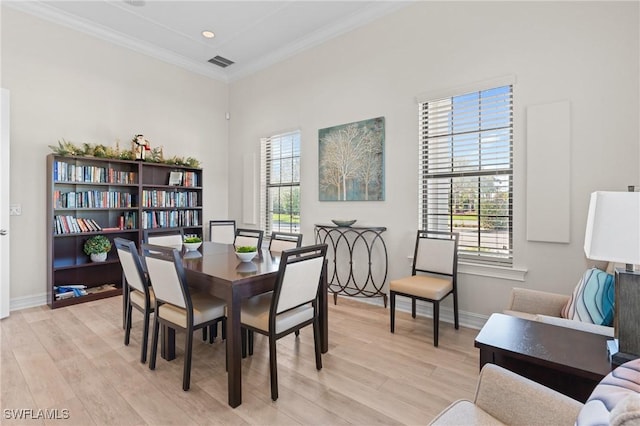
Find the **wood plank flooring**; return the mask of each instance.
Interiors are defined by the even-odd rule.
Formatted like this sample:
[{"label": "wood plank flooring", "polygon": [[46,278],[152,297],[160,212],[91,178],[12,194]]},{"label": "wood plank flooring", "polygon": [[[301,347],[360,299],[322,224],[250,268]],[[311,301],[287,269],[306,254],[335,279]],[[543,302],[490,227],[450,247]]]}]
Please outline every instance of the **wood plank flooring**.
[{"label": "wood plank flooring", "polygon": [[[159,358],[155,372],[139,362],[142,322],[140,313],[134,310],[130,345],[124,347],[120,296],[53,310],[45,306],[12,312],[10,317],[0,321],[1,357],[0,361],[2,424],[129,425],[317,425],[426,424],[452,401],[462,398],[473,399],[478,375],[478,350],[472,346],[477,330],[461,328],[456,331],[451,324],[441,323],[439,348],[432,347],[432,320],[424,318],[412,319],[408,313],[397,312],[395,334],[389,333],[389,311],[378,306],[342,298],[329,311],[329,352],[323,356],[323,370],[315,370],[311,327],[304,329],[297,339],[292,335],[278,341],[279,400],[275,403],[270,400],[268,347],[266,339],[256,334],[254,355],[243,361],[243,404],[234,410],[227,405],[224,345],[219,339],[212,345],[195,338],[190,392],[182,392],[183,336],[177,334],[177,358],[171,363]],[[29,409],[31,419],[16,420],[7,410]],[[44,419],[52,413],[65,420]]]}]

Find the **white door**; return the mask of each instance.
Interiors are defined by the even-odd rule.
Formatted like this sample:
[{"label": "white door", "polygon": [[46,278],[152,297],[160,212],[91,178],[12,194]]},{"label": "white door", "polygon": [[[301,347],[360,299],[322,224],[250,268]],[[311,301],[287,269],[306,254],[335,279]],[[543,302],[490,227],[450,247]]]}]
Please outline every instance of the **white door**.
[{"label": "white door", "polygon": [[9,316],[10,302],[10,278],[9,269],[10,265],[9,258],[9,201],[10,203],[9,191],[10,187],[9,182],[10,173],[9,172],[9,156],[10,152],[9,143],[9,91],[5,89],[0,89],[1,100],[0,105],[0,319]]}]

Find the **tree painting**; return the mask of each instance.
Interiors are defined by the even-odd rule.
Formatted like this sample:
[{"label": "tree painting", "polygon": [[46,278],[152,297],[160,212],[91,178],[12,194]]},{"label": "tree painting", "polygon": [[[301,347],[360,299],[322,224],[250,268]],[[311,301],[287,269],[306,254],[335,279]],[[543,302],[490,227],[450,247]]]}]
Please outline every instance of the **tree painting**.
[{"label": "tree painting", "polygon": [[336,126],[319,130],[319,201],[379,201],[384,200],[384,141],[385,135],[384,128],[385,122],[383,117],[377,118]]}]

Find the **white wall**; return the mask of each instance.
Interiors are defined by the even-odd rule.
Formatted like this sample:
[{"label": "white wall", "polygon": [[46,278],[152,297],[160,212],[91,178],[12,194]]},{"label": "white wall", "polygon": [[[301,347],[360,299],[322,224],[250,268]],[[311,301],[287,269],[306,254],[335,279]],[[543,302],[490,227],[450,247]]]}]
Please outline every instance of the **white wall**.
[{"label": "white wall", "polygon": [[[307,243],[313,240],[313,224],[335,218],[356,218],[362,224],[388,226],[385,236],[390,254],[390,279],[409,273],[409,256],[417,223],[417,107],[414,97],[420,93],[446,89],[505,75],[516,75],[514,118],[515,167],[514,226],[515,266],[529,270],[523,282],[461,274],[460,309],[466,312],[468,321],[504,309],[511,286],[520,286],[569,294],[589,262],[585,259],[582,248],[589,194],[595,190],[625,190],[628,184],[639,183],[639,41],[638,2],[531,3],[515,2],[421,2],[230,85],[230,194],[242,194],[242,157],[247,153],[259,154],[259,138],[298,127],[302,133],[301,199],[302,229]],[[526,106],[568,99],[571,105],[571,224],[569,245],[525,241]],[[380,116],[386,116],[386,200],[382,202],[318,202],[317,129]],[[242,197],[230,197],[230,216],[241,218]]]},{"label": "white wall", "polygon": [[[363,224],[385,225],[390,258],[390,279],[408,273],[408,256],[417,224],[417,94],[454,87],[509,74],[515,75],[515,266],[529,270],[523,282],[461,274],[460,303],[469,318],[503,309],[512,285],[569,293],[588,264],[581,250],[589,193],[594,190],[624,190],[628,184],[640,184],[639,112],[639,27],[637,2],[530,3],[518,2],[421,2],[239,81],[227,85],[4,7],[2,11],[2,86],[12,91],[11,151],[11,204],[22,204],[23,215],[11,217],[11,307],[43,302],[46,289],[45,159],[50,145],[63,138],[76,142],[113,144],[118,137],[124,147],[135,133],[144,133],[154,146],[164,145],[166,155],[194,156],[204,162],[205,217],[242,217],[242,166],[245,153],[259,154],[258,139],[273,133],[298,128],[302,130],[302,224],[306,242],[312,241],[313,224],[351,215]],[[528,243],[525,237],[526,107],[561,100],[571,101],[571,244]],[[386,116],[386,200],[382,202],[318,202],[317,129],[378,116]],[[231,109],[229,129],[223,113]]]},{"label": "white wall", "polygon": [[128,148],[134,134],[143,133],[154,147],[163,145],[165,156],[191,156],[200,160],[204,169],[204,217],[227,217],[227,121],[228,89],[227,85],[88,36],[3,7],[2,12],[2,87],[11,90],[11,204],[22,204],[22,216],[11,216],[11,308],[46,302],[46,195],[45,156],[52,151],[48,147],[63,138],[78,144],[85,142],[115,146],[115,141],[119,139],[121,148]]}]

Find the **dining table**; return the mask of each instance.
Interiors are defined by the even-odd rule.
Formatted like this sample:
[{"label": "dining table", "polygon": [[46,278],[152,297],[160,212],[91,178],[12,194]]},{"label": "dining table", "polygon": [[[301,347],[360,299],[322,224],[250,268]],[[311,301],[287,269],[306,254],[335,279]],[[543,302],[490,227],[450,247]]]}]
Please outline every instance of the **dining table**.
[{"label": "dining table", "polygon": [[[277,279],[280,262],[280,253],[273,253],[264,248],[249,262],[243,262],[235,255],[234,245],[209,242],[204,242],[197,251],[182,251],[182,262],[189,287],[197,291],[205,292],[226,301],[226,347],[228,363],[228,404],[234,408],[242,404],[241,363],[242,359],[241,322],[241,300],[273,290]],[[328,350],[327,264],[325,259],[321,281],[318,301],[321,336],[321,352],[325,354]],[[175,330],[163,328],[161,348],[161,356],[169,361],[175,358]]]}]

